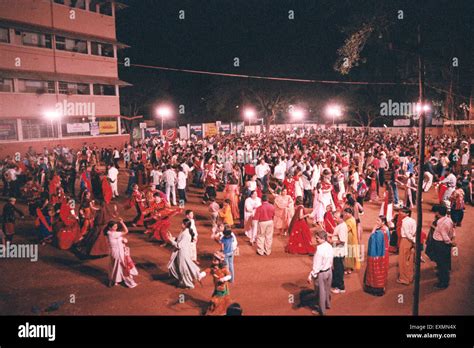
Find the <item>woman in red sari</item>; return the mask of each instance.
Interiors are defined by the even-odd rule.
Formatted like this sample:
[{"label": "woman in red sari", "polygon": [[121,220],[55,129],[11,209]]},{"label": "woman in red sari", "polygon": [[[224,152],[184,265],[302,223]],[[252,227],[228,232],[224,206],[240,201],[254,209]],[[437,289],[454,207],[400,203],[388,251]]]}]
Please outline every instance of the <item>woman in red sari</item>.
[{"label": "woman in red sari", "polygon": [[[438,197],[439,201],[439,204],[443,205],[443,197],[447,189],[447,185],[445,183],[441,183],[436,186],[437,188]],[[443,176],[442,175],[439,179],[439,181],[442,181],[445,177]]]},{"label": "woman in red sari", "polygon": [[132,222],[132,226],[134,227],[139,226],[143,226],[144,224],[144,219],[146,207],[145,206],[145,199],[144,195],[140,190],[139,192],[139,187],[136,183],[133,186],[133,191],[132,196],[130,200],[130,206],[134,206],[136,208],[137,214]]},{"label": "woman in red sari", "polygon": [[111,201],[113,196],[112,188],[111,187],[107,177],[104,174],[101,179],[102,191],[104,200],[106,204],[110,204]]},{"label": "woman in red sari", "polygon": [[295,202],[296,197],[295,196],[295,185],[296,183],[293,177],[293,175],[289,173],[283,182],[284,187],[287,189],[287,193]]},{"label": "woman in red sari", "polygon": [[75,213],[75,204],[73,200],[68,201],[70,202],[64,201],[62,202],[59,215],[61,220],[61,224],[59,224],[59,228],[56,234],[56,236],[58,243],[58,247],[63,250],[67,250],[71,248],[73,244],[79,242],[83,237],[81,234],[78,218]]},{"label": "woman in red sari", "polygon": [[286,248],[286,252],[293,254],[314,254],[315,250],[316,250],[314,245],[312,245],[312,235],[309,227],[306,221],[306,217],[310,217],[311,213],[305,214],[305,209],[303,205],[303,198],[300,196],[296,198],[296,206],[295,213],[290,224],[289,229],[290,236],[288,244]]},{"label": "woman in red sari", "polygon": [[324,215],[324,229],[328,234],[332,235],[336,226],[336,222],[335,222],[331,207],[329,204],[326,208],[326,212]]},{"label": "woman in red sari", "polygon": [[60,176],[55,173],[49,183],[49,189],[50,199],[53,194],[57,193],[57,190],[60,186],[61,188],[61,180]]}]

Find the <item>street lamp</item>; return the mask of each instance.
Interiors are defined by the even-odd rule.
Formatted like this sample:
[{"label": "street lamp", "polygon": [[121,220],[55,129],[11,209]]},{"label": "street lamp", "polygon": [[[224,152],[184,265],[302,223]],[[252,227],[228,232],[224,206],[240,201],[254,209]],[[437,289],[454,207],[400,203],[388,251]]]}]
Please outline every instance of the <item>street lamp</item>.
[{"label": "street lamp", "polygon": [[326,113],[327,115],[332,117],[333,121],[333,127],[335,123],[335,118],[338,117],[342,116],[342,109],[340,105],[335,104],[331,104],[326,107]]},{"label": "street lamp", "polygon": [[252,108],[245,108],[243,111],[244,117],[248,119],[249,123],[249,127],[252,119],[256,117],[256,111]]},{"label": "street lamp", "polygon": [[305,111],[303,109],[299,108],[290,108],[290,115],[294,121],[299,121],[303,120],[305,115]]},{"label": "street lamp", "polygon": [[430,111],[431,109],[430,105],[429,104],[425,104],[421,105],[420,103],[417,103],[416,108],[416,112],[420,115],[422,110],[425,113]]},{"label": "street lamp", "polygon": [[157,113],[160,118],[161,116],[161,132],[163,136],[164,126],[164,118],[167,118],[171,116],[172,114],[172,109],[170,106],[166,105],[162,105],[157,108]]}]

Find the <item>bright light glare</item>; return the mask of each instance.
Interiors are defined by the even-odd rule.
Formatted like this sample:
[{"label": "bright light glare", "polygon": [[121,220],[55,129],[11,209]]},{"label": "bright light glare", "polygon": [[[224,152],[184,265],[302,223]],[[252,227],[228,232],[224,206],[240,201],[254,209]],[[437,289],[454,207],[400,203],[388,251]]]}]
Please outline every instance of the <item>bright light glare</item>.
[{"label": "bright light glare", "polygon": [[55,120],[60,118],[61,116],[61,114],[56,110],[52,111],[47,111],[44,113],[45,117],[49,119],[50,120]]},{"label": "bright light glare", "polygon": [[326,108],[326,112],[328,116],[337,117],[343,116],[342,115],[342,110],[340,106],[338,105],[330,105]]},{"label": "bright light glare", "polygon": [[[429,104],[424,104],[423,107],[423,111],[425,112],[429,112],[431,109]],[[419,103],[416,105],[416,109],[417,113],[420,113],[422,109],[420,104]]]},{"label": "bright light glare", "polygon": [[248,108],[244,110],[244,116],[248,119],[253,119],[256,115],[256,114],[255,110],[251,109],[252,108]]},{"label": "bright light glare", "polygon": [[292,118],[296,120],[300,120],[304,118],[305,114],[304,110],[299,108],[294,109],[290,110],[290,114]]},{"label": "bright light glare", "polygon": [[172,111],[171,107],[167,106],[161,106],[157,108],[157,113],[160,117],[165,118],[170,117],[172,115]]}]

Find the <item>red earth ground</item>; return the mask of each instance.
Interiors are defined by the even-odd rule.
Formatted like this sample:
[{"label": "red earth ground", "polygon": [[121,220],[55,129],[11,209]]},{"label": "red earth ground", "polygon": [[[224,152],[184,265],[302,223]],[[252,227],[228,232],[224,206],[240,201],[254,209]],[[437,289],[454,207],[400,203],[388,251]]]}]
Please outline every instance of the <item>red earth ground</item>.
[{"label": "red earth ground", "polygon": [[[39,246],[39,258],[36,263],[25,259],[0,259],[0,315],[200,315],[207,305],[213,291],[211,278],[206,278],[192,290],[177,289],[168,277],[167,264],[172,250],[149,241],[141,232],[132,232],[128,237],[132,255],[139,271],[139,276],[135,278],[139,285],[132,289],[119,286],[107,288],[108,257],[92,260],[79,260],[72,252],[59,250],[52,246]],[[312,265],[312,258],[308,256],[289,255],[283,251],[288,237],[275,236],[271,256],[265,257],[256,255],[254,248],[246,242],[240,229],[234,229],[239,236],[240,256],[235,257],[236,282],[231,286],[231,298],[242,305],[245,315],[312,315],[308,306],[300,306],[300,295],[310,293],[311,287],[305,282]],[[457,230],[458,253],[453,257],[451,286],[445,290],[436,290],[433,286],[436,282],[434,264],[425,256],[426,263],[421,264],[420,315],[474,315],[473,269],[474,263],[472,253],[473,247],[474,208],[467,206],[463,226]],[[397,284],[397,255],[391,255],[387,291],[384,297],[374,297],[362,291],[364,262],[361,271],[345,277],[347,293],[332,295],[332,306],[327,315],[411,315],[414,287]],[[210,224],[206,206],[201,203],[202,191],[190,186],[188,196],[190,201],[185,208],[194,210],[199,234],[198,250],[201,267],[208,267],[212,253],[219,249],[219,245],[210,238]],[[362,217],[364,231],[362,244],[366,245],[380,207],[379,203],[365,203],[366,212]],[[28,219],[18,222],[16,243],[36,243],[33,221]],[[427,231],[434,216],[430,209],[435,202],[434,188],[424,196],[423,211],[423,229]],[[131,220],[135,210],[124,211],[123,206],[124,198],[116,199],[125,220]],[[171,232],[176,236],[179,231],[183,215],[174,216]],[[120,186],[122,194],[127,180],[126,175],[121,171]],[[26,207],[19,204],[23,211],[27,211]]]}]

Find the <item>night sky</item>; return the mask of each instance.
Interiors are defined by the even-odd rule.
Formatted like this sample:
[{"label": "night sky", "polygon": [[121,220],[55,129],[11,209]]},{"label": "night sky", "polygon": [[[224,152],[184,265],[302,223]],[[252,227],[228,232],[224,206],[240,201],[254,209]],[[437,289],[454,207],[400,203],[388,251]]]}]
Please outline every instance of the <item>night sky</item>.
[{"label": "night sky", "polygon": [[[416,27],[420,19],[419,1],[385,1],[285,0],[189,0],[121,0],[130,7],[117,13],[117,34],[118,40],[132,46],[120,52],[119,58],[130,57],[131,63],[242,74],[289,77],[309,79],[384,81],[416,80],[416,74],[401,75],[399,69],[408,60],[387,49],[389,41],[410,48],[416,43]],[[450,64],[449,59],[454,53],[462,62],[455,78],[463,94],[469,96],[472,80],[472,44],[474,40],[474,1],[465,0],[440,0],[436,1],[423,1],[424,21],[426,36],[427,61],[433,59],[432,64]],[[136,68],[121,68],[119,77],[134,84],[134,88],[147,89],[151,85],[160,86],[162,93],[174,103],[189,105],[190,115],[195,118],[206,112],[201,98],[206,98],[212,88],[222,82],[229,82],[227,78]],[[367,57],[367,62],[352,70],[349,75],[342,76],[332,68],[337,57],[337,51],[349,34],[342,29],[350,30],[375,15],[385,14],[389,21],[395,18],[399,9],[404,10],[405,19],[392,25],[389,31],[377,33],[371,44],[364,49],[362,56]],[[348,91],[338,86],[328,86],[273,82],[284,90],[300,89],[301,93],[310,97],[324,93],[335,95]],[[416,97],[416,88],[406,91],[396,87],[392,93],[412,94]],[[433,67],[432,83],[444,82]],[[233,67],[234,56],[240,58],[240,67]],[[416,65],[416,55],[409,58],[408,65]],[[178,15],[180,10],[185,10],[185,20],[179,20]],[[294,10],[295,20],[288,18],[288,10]],[[450,48],[450,52],[443,56],[446,47]]]}]

